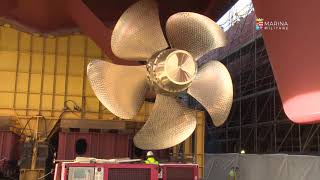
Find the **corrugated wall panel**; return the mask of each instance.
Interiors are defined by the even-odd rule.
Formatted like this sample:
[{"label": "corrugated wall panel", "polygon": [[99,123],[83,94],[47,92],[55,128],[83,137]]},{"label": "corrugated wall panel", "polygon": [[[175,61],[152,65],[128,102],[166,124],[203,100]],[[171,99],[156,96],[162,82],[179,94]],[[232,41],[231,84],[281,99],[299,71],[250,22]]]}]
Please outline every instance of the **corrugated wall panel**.
[{"label": "corrugated wall panel", "polygon": [[115,151],[115,157],[123,158],[124,157],[128,157],[129,153],[128,154],[129,148],[129,136],[127,135],[118,135],[116,136]]},{"label": "corrugated wall panel", "polygon": [[109,158],[113,158],[113,156],[115,153],[115,147],[114,149],[115,141],[115,135],[113,134],[100,134],[99,139],[100,142],[100,139],[106,141],[104,142],[108,142],[110,145],[110,147],[108,151],[107,152],[104,148],[104,143],[102,142],[103,143],[98,143],[97,149],[98,149],[99,158],[103,158],[104,157],[108,159]]},{"label": "corrugated wall panel", "polygon": [[7,131],[0,131],[0,159],[1,161],[5,159],[5,161],[17,160],[18,156],[18,143],[19,138],[18,135],[14,134],[13,132]]},{"label": "corrugated wall panel", "polygon": [[[91,157],[109,159],[107,158],[124,157],[128,157],[128,146],[129,142],[128,135],[123,135],[111,133],[94,133],[72,132],[64,133],[66,132],[59,132],[59,136],[58,159],[65,160],[73,160],[77,156]],[[76,142],[81,139],[84,139],[88,145],[84,154],[80,155],[77,155],[75,147],[76,147]]]}]

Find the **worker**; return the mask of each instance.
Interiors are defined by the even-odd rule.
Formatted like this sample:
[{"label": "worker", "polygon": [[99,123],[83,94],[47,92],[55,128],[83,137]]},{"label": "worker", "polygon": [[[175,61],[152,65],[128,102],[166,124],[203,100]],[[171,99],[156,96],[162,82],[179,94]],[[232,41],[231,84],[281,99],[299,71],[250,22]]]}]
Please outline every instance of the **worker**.
[{"label": "worker", "polygon": [[152,164],[159,165],[159,162],[156,160],[152,151],[148,151],[147,153],[147,157],[145,161],[144,160],[145,164]]},{"label": "worker", "polygon": [[228,174],[228,180],[238,180],[239,178],[239,167],[232,167]]}]

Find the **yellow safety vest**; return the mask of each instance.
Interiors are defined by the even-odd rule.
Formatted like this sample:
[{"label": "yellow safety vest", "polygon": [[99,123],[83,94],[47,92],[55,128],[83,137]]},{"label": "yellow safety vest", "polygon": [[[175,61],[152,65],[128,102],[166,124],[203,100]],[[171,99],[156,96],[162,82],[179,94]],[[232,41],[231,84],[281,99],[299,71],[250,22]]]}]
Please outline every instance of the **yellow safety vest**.
[{"label": "yellow safety vest", "polygon": [[237,180],[237,172],[236,171],[232,169],[229,173],[228,176],[228,180]]},{"label": "yellow safety vest", "polygon": [[148,157],[146,161],[145,159],[145,164],[152,164],[159,165],[159,162],[153,157]]}]

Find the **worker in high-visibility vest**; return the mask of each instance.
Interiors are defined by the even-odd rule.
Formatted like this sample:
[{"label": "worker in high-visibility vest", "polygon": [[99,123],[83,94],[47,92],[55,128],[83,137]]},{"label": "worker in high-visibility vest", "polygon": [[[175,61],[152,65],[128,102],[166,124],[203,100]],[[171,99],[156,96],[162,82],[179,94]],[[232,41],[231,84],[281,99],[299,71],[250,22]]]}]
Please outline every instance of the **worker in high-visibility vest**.
[{"label": "worker in high-visibility vest", "polygon": [[232,167],[228,174],[228,180],[238,180],[239,178],[239,168],[237,167]]},{"label": "worker in high-visibility vest", "polygon": [[147,158],[144,162],[146,163],[144,164],[152,164],[159,165],[159,162],[156,160],[152,151],[148,151],[147,154]]}]

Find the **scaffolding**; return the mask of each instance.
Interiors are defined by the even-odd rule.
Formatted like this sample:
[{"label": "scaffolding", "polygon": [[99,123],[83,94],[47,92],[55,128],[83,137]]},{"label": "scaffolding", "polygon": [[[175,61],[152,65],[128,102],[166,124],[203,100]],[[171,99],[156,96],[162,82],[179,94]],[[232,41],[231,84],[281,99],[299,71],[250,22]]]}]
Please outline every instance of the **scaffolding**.
[{"label": "scaffolding", "polygon": [[[232,77],[234,90],[234,99],[232,108],[228,119],[224,125],[220,127],[216,127],[212,124],[210,116],[206,113],[206,142],[205,153],[239,153],[243,150],[247,153],[277,153],[300,154],[311,154],[315,155],[320,153],[320,124],[302,125],[293,123],[285,114],[269,60],[267,52],[261,32],[255,29],[256,23],[256,17],[254,11],[250,10],[248,15],[238,21],[226,32],[229,42],[224,48],[216,49],[206,55],[199,60],[199,67],[213,59],[217,59],[226,65]],[[204,109],[195,99],[189,96],[188,99],[188,106],[204,110]]]},{"label": "scaffolding", "polygon": [[225,64],[230,72],[234,86],[234,99],[232,108],[228,119],[222,127],[214,127],[210,122],[210,117],[207,116],[207,122],[206,152],[215,153],[231,153],[236,152],[240,153],[243,150],[248,153],[276,153],[301,154],[316,154],[320,152],[320,147],[319,124],[307,125],[302,125],[296,124],[289,120],[283,110],[282,103],[278,92],[277,87],[262,36],[257,32],[253,39],[249,42],[222,58],[221,62]]}]

